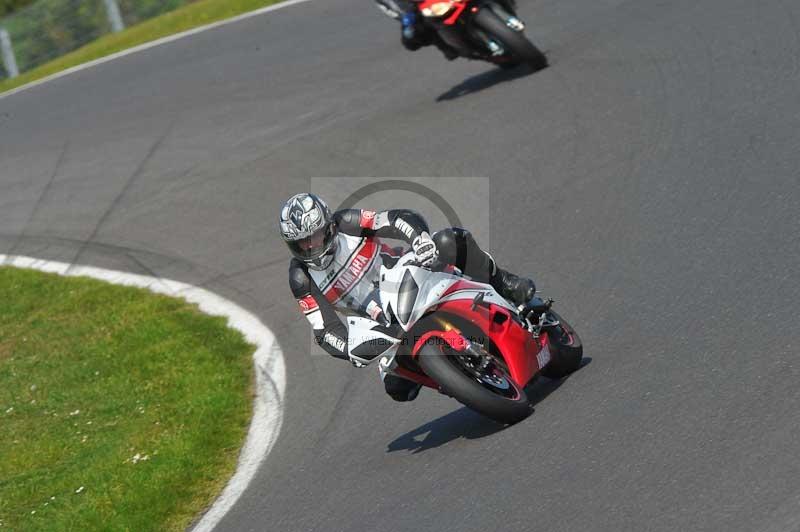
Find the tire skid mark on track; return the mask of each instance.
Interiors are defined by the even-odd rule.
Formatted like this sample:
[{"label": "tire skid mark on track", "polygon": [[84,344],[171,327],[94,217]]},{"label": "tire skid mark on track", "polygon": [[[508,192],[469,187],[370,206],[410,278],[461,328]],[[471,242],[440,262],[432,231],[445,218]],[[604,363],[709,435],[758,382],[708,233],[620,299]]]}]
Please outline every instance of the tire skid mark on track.
[{"label": "tire skid mark on track", "polygon": [[[9,254],[13,255],[16,251],[22,240],[26,235],[26,233],[32,221],[40,210],[43,202],[52,187],[55,180],[59,173],[66,158],[69,147],[69,139],[64,141],[49,178],[46,184],[42,189],[28,217],[22,230],[16,239],[11,249]],[[4,263],[0,260],[0,264]]]},{"label": "tire skid mark on track", "polygon": [[139,162],[134,171],[128,178],[120,191],[102,214],[96,223],[91,233],[79,249],[75,258],[75,263],[79,262],[86,248],[97,236],[99,232],[111,215],[115,208],[119,206],[126,194],[145,171],[149,163],[167,139],[172,131],[175,122],[173,121],[168,125],[166,129],[152,144],[145,155],[143,159]]}]

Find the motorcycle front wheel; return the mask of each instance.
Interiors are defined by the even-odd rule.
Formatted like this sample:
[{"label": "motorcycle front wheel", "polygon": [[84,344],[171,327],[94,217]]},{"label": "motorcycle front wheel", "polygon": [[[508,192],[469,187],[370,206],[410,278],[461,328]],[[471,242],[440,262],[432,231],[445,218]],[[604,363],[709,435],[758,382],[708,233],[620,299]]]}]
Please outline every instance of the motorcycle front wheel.
[{"label": "motorcycle front wheel", "polygon": [[498,40],[504,46],[506,53],[511,56],[512,62],[500,65],[506,68],[520,64],[526,64],[536,71],[546,68],[548,64],[547,58],[522,32],[513,30],[489,8],[482,8],[475,16],[473,20],[478,27],[492,37]]},{"label": "motorcycle front wheel", "polygon": [[469,362],[447,346],[429,345],[422,346],[417,361],[425,373],[439,384],[443,392],[451,396],[469,408],[487,417],[504,424],[514,424],[528,417],[533,410],[523,389],[510,378],[502,367],[493,365],[490,369],[481,373],[469,367]]}]

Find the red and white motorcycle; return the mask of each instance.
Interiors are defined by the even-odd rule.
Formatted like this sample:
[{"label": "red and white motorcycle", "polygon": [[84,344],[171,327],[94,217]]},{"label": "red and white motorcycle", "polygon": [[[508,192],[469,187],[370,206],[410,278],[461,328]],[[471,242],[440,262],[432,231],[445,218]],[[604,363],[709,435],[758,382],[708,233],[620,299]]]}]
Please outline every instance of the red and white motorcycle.
[{"label": "red and white motorcycle", "polygon": [[392,374],[441,391],[481,414],[503,423],[515,423],[526,417],[533,411],[523,388],[538,374],[551,378],[561,378],[579,369],[582,358],[582,344],[574,329],[551,309],[552,301],[535,298],[526,306],[517,308],[501,296],[489,285],[469,280],[451,266],[427,269],[415,262],[413,253],[407,253],[391,268],[381,267],[378,303],[382,310],[383,324],[368,318],[351,316],[347,318],[350,342],[349,353],[352,360],[364,365],[379,361],[381,375]]}]

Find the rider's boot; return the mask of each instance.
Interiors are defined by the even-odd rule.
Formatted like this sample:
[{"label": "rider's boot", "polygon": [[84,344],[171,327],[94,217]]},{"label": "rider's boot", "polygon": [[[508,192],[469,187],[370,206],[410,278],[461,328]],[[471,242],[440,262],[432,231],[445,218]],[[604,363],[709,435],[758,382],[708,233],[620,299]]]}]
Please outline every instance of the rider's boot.
[{"label": "rider's boot", "polygon": [[536,290],[534,282],[530,279],[518,276],[496,266],[492,260],[494,268],[490,283],[500,295],[514,303],[517,306],[524,305],[534,297]]},{"label": "rider's boot", "polygon": [[392,375],[385,375],[383,379],[386,392],[393,400],[400,402],[404,402],[413,401],[418,395],[422,386],[422,385],[406,379]]},{"label": "rider's boot", "polygon": [[416,14],[414,11],[410,11],[403,14],[401,18],[401,25],[403,37],[409,40],[414,39],[416,32]]},{"label": "rider's boot", "polygon": [[404,47],[411,51],[416,51],[424,45],[423,39],[424,35],[420,35],[420,29],[417,22],[416,12],[412,10],[403,14],[401,18],[401,41]]}]

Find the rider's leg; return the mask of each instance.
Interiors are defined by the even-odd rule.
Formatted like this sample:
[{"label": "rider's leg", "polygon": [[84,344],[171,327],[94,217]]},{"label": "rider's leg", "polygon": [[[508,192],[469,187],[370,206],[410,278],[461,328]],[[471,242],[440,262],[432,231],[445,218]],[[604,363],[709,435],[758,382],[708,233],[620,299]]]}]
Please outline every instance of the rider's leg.
[{"label": "rider's leg", "polygon": [[423,47],[433,44],[442,52],[446,59],[453,60],[459,57],[459,53],[443,41],[435,30],[426,24],[419,15],[416,5],[410,2],[394,2],[398,9],[402,9],[401,22],[401,41],[404,47],[411,51],[415,51]]},{"label": "rider's leg", "polygon": [[407,9],[403,14],[401,18],[401,41],[404,47],[411,51],[415,51],[425,46],[434,45],[442,52],[446,59],[453,60],[459,56],[458,52],[443,41],[434,28],[430,26],[420,17],[415,4],[409,3]]},{"label": "rider's leg", "polygon": [[425,28],[420,22],[416,12],[416,7],[412,6],[402,15],[401,22],[401,41],[404,47],[411,51],[415,51],[424,46],[431,44],[429,37],[424,30]]},{"label": "rider's leg", "polygon": [[412,381],[394,375],[388,374],[383,377],[383,380],[386,392],[393,400],[401,402],[413,401],[417,396],[421,388],[421,385]]},{"label": "rider's leg", "polygon": [[535,294],[535,285],[532,280],[515,275],[498,267],[491,255],[481,250],[474,238],[469,231],[459,228],[449,228],[438,232],[433,236],[439,255],[439,260],[457,267],[465,274],[480,282],[488,282],[504,297],[518,305],[526,304]]}]

